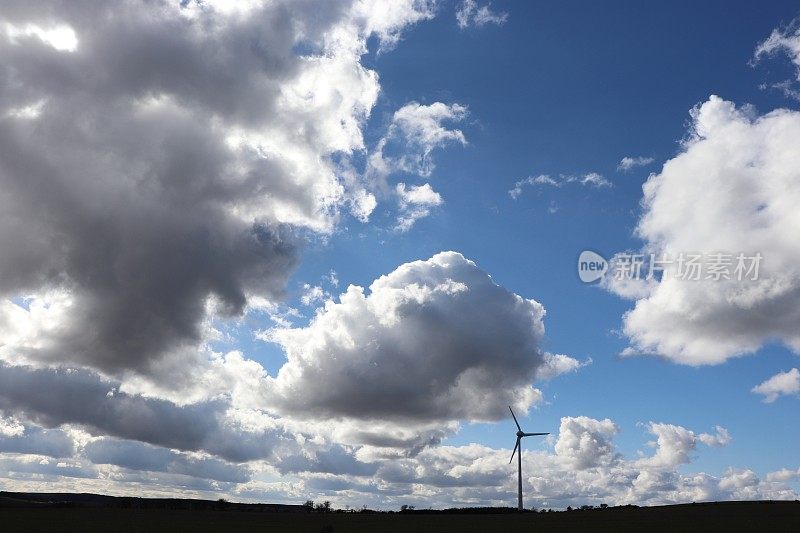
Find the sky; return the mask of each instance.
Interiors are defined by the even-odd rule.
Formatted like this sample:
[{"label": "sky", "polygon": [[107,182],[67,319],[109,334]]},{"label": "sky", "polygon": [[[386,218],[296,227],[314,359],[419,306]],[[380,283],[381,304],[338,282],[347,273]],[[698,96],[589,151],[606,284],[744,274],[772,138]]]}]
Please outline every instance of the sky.
[{"label": "sky", "polygon": [[[795,243],[800,217],[800,6],[791,2],[602,2],[295,0],[113,2],[0,0],[0,490],[188,497],[288,503],[328,500],[340,508],[442,507],[516,504],[513,407],[524,430],[551,434],[522,441],[525,506],[561,508],[587,504],[652,504],[737,499],[798,499],[800,476],[796,416],[800,391],[800,250]],[[604,266],[597,280],[583,281],[579,258],[587,250]],[[698,280],[686,275],[689,255],[697,258]],[[758,267],[737,275],[739,257]],[[643,274],[625,268],[633,260],[644,260]]]}]

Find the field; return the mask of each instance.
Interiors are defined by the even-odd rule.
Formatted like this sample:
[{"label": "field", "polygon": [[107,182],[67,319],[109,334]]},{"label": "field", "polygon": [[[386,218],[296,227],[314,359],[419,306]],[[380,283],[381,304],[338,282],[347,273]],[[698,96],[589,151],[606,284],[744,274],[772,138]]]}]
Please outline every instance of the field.
[{"label": "field", "polygon": [[[625,507],[546,513],[517,513],[506,510],[466,512],[342,513],[304,512],[296,509],[259,506],[219,509],[127,508],[78,504],[74,506],[36,504],[26,501],[0,497],[0,529],[4,532],[28,531],[32,532],[63,531],[87,532],[98,531],[130,532],[153,531],[188,532],[221,531],[362,532],[413,532],[569,531],[800,531],[800,502],[727,502],[651,507]],[[216,502],[206,502],[208,507]]]}]

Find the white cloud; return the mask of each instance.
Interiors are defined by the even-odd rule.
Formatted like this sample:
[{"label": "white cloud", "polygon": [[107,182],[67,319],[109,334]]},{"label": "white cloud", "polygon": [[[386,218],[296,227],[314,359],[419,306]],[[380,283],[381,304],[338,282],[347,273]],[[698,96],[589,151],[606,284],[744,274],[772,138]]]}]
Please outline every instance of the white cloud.
[{"label": "white cloud", "polygon": [[443,204],[443,199],[428,184],[407,186],[403,181],[390,188],[388,178],[395,174],[408,174],[425,178],[430,177],[436,167],[432,155],[434,150],[454,143],[464,145],[468,144],[462,130],[448,128],[447,122],[459,122],[465,119],[468,113],[467,107],[457,104],[449,105],[439,102],[428,105],[411,102],[395,112],[385,135],[381,138],[368,156],[364,177],[367,186],[381,196],[397,196],[399,208],[395,230],[402,232],[408,231],[416,221],[429,215],[432,207]]},{"label": "white cloud", "polygon": [[605,465],[611,465],[617,458],[612,441],[613,437],[619,432],[618,426],[609,419],[597,420],[583,416],[562,418],[558,439],[555,445],[555,451],[558,457],[565,460],[570,467],[579,470]]},{"label": "white cloud", "polygon": [[[778,479],[762,481],[750,471],[730,469],[721,478],[701,473],[680,474],[691,460],[697,437],[691,430],[668,424],[652,424],[647,427],[659,438],[653,456],[628,460],[620,454],[613,441],[620,428],[611,420],[597,420],[587,417],[563,417],[554,452],[540,451],[541,445],[526,439],[523,454],[523,488],[529,505],[560,508],[585,504],[654,504],[746,498],[794,499],[797,493]],[[476,443],[463,446],[443,446],[427,448],[413,457],[399,457],[379,461],[374,475],[358,477],[335,475],[317,476],[311,470],[305,479],[319,480],[314,486],[341,491],[342,498],[357,494],[359,498],[382,502],[390,506],[406,503],[436,507],[458,505],[507,505],[516,498],[515,466],[507,464],[511,449],[493,449]],[[508,424],[509,441],[513,443],[513,424]]]},{"label": "white cloud", "polygon": [[730,443],[732,439],[727,429],[720,426],[715,426],[715,435],[703,433],[697,436],[699,440],[708,446],[715,447],[724,446]]},{"label": "white cloud", "polygon": [[290,326],[295,319],[302,318],[302,315],[299,310],[290,306],[273,302],[260,297],[254,297],[250,299],[247,314],[251,316],[263,315],[276,324],[280,326],[286,327]]},{"label": "white cloud", "polygon": [[797,67],[797,79],[800,80],[800,24],[796,21],[784,29],[774,29],[768,38],[757,46],[754,55],[754,60],[758,61],[763,56],[775,55],[778,52],[785,52]]},{"label": "white cloud", "polygon": [[[603,187],[610,187],[613,185],[600,174],[595,172],[591,172],[577,178],[578,182],[583,185],[587,185],[598,188]],[[572,177],[568,177],[566,181],[570,181]]]},{"label": "white cloud", "polygon": [[690,455],[695,449],[698,441],[708,446],[713,447],[725,446],[732,440],[727,429],[720,426],[715,426],[715,434],[700,433],[699,435],[692,431],[677,425],[651,422],[647,426],[649,432],[658,438],[653,444],[656,448],[656,452],[651,456],[643,459],[639,462],[655,468],[673,469],[690,462]]},{"label": "white cloud", "polygon": [[752,392],[763,395],[765,403],[771,403],[778,399],[780,395],[795,395],[800,394],[800,371],[796,368],[792,368],[790,371],[778,373],[753,388]]},{"label": "white cloud", "polygon": [[[253,461],[235,464],[202,452],[185,452],[118,438],[91,437],[69,429],[25,451],[4,451],[14,447],[0,438],[0,477],[12,478],[16,490],[63,490],[159,496],[225,497],[243,501],[298,502],[308,498],[330,500],[339,507],[367,504],[373,507],[396,508],[402,503],[423,506],[508,505],[516,499],[516,467],[508,464],[511,448],[496,449],[477,444],[425,447],[411,455],[380,455],[370,446],[348,446],[329,441],[322,435],[330,435],[326,428],[319,435],[296,435],[302,445],[277,447],[268,461]],[[730,468],[720,476],[691,472],[689,465],[699,437],[691,430],[669,424],[648,424],[648,430],[658,437],[653,455],[628,460],[615,448],[614,439],[621,429],[612,421],[579,416],[562,418],[553,453],[547,450],[544,441],[525,440],[523,451],[523,487],[528,505],[559,508],[589,504],[657,504],[730,499],[795,499],[799,496],[787,484],[797,478],[798,471],[786,468],[767,474],[764,481],[748,468]],[[30,435],[42,435],[44,430],[30,423]],[[513,444],[513,422],[503,423]]]},{"label": "white cloud", "polygon": [[399,183],[396,188],[397,193],[402,203],[425,206],[434,206],[441,205],[442,201],[441,196],[431,188],[430,184],[426,184],[419,186],[411,186],[406,190],[406,183]]},{"label": "white cloud", "polygon": [[767,481],[785,482],[800,479],[800,469],[796,470],[784,469],[768,473],[766,477]]},{"label": "white cloud", "polygon": [[18,420],[13,417],[0,417],[0,437],[17,437],[23,435],[25,430],[24,426]]},{"label": "white cloud", "polygon": [[562,174],[555,178],[548,175],[544,175],[531,176],[517,181],[512,189],[508,191],[510,197],[516,200],[522,193],[525,186],[549,186],[559,188],[565,185],[574,183],[595,188],[602,188],[611,187],[614,185],[600,174],[596,172],[591,172],[581,175],[566,175]]},{"label": "white cloud", "polygon": [[432,207],[438,206],[442,205],[443,201],[440,194],[434,191],[428,183],[420,186],[411,186],[407,189],[405,183],[398,183],[395,189],[399,199],[399,203],[400,211],[395,228],[398,231],[404,232],[409,230],[417,220],[428,216]]},{"label": "white cloud", "polygon": [[330,298],[330,294],[320,286],[316,285],[313,286],[307,283],[303,285],[303,292],[300,298],[301,303],[306,306],[310,306],[321,303]]},{"label": "white cloud", "polygon": [[68,25],[62,24],[51,25],[46,27],[33,23],[29,23],[22,25],[16,25],[6,22],[4,24],[0,18],[0,26],[4,31],[9,42],[15,45],[21,45],[20,40],[26,38],[35,38],[48,45],[60,52],[75,52],[78,45],[78,40],[73,28]]},{"label": "white cloud", "polygon": [[375,195],[365,190],[359,190],[354,193],[351,203],[351,214],[358,220],[363,223],[367,223],[371,214],[377,206],[377,199]]},{"label": "white cloud", "polygon": [[760,481],[755,472],[749,469],[736,469],[730,468],[718,483],[720,489],[729,493],[736,499],[745,500],[759,499],[764,498],[759,489]]},{"label": "white cloud", "polygon": [[491,10],[491,3],[479,6],[476,0],[462,0],[456,11],[456,19],[459,27],[463,29],[471,26],[476,27],[480,27],[489,24],[501,25],[505,23],[508,17],[508,13],[504,12],[495,12]]},{"label": "white cloud", "polygon": [[[436,13],[436,0],[404,0],[388,2],[381,0],[358,0],[353,3],[352,10],[354,22],[363,28],[362,32],[367,35],[376,34],[380,41],[380,51],[388,51],[395,47],[401,39],[403,31],[408,27],[422,21],[432,19]],[[358,45],[362,49],[366,45],[362,40]]]},{"label": "white cloud", "polygon": [[[374,151],[370,154],[366,171],[367,180],[377,187],[385,187],[386,178],[391,174],[401,172],[429,178],[435,167],[431,152],[452,143],[466,145],[467,141],[462,131],[458,129],[448,129],[446,122],[459,122],[465,119],[468,113],[466,106],[457,104],[448,105],[438,101],[427,106],[412,101],[395,112],[386,134],[378,143]],[[386,154],[391,149],[399,154]]]},{"label": "white cloud", "polygon": [[592,364],[592,359],[588,358],[582,362],[563,354],[553,354],[545,351],[544,356],[544,364],[537,375],[539,379],[551,379],[563,374],[576,371],[582,367]]},{"label": "white cloud", "polygon": [[328,283],[334,288],[338,288],[339,284],[339,280],[336,270],[331,269],[328,274],[324,276],[324,280]]},{"label": "white cloud", "polygon": [[13,107],[8,109],[5,116],[8,117],[24,120],[33,120],[38,118],[41,114],[43,108],[46,103],[47,102],[43,99],[36,102],[16,108]]},{"label": "white cloud", "polygon": [[609,261],[609,269],[600,281],[600,286],[614,293],[623,298],[630,299],[646,298],[652,291],[657,283],[656,279],[647,279],[645,268],[642,268],[643,275],[639,276],[628,275],[624,269],[629,263],[625,263],[637,252],[628,251],[615,254]]},{"label": "white cloud", "polygon": [[763,83],[758,87],[763,90],[768,87],[779,90],[788,98],[800,101],[800,89],[797,83],[800,79],[800,17],[785,27],[773,30],[770,36],[756,47],[751,65],[755,65],[764,57],[776,56],[779,52],[784,52],[796,67],[796,80],[787,79],[772,83]]},{"label": "white cloud", "polygon": [[786,80],[772,84],[772,88],[780,90],[787,98],[791,98],[800,101],[800,89],[795,88],[794,84],[789,80]]},{"label": "white cloud", "polygon": [[670,424],[658,423],[649,423],[647,426],[650,433],[658,439],[650,444],[656,447],[655,453],[651,456],[641,460],[642,464],[658,468],[665,468],[670,469],[689,462],[690,458],[689,453],[695,449],[697,440],[694,432],[683,427]]},{"label": "white cloud", "polygon": [[758,117],[751,108],[737,109],[733,104],[714,95],[692,111],[693,126],[680,154],[665,163],[661,173],[652,175],[644,185],[644,212],[637,226],[637,233],[645,242],[643,252],[674,258],[686,253],[763,255],[758,280],[684,280],[676,276],[677,264],[666,265],[662,280],[650,282],[626,293],[636,298],[635,307],[623,316],[623,331],[631,339],[633,353],[655,353],[685,365],[718,364],[732,357],[756,351],[763,343],[775,338],[800,353],[800,249],[796,245],[792,228],[800,227],[800,220],[796,206],[800,201],[800,154],[794,141],[800,137],[800,112],[781,109]]},{"label": "white cloud", "polygon": [[651,164],[654,160],[654,158],[641,156],[635,157],[626,156],[622,158],[616,169],[621,171],[626,172],[635,167],[640,166],[645,166]]},{"label": "white cloud", "polygon": [[524,186],[541,185],[548,185],[556,187],[560,187],[560,183],[548,175],[539,175],[537,176],[530,176],[521,180],[517,181],[512,189],[508,191],[508,192],[512,199],[517,199],[522,194]]},{"label": "white cloud", "polygon": [[525,412],[541,395],[530,386],[545,362],[539,344],[544,334],[544,308],[534,300],[525,299],[495,284],[485,272],[456,252],[442,252],[428,260],[408,263],[374,281],[368,291],[351,285],[337,302],[329,301],[306,328],[272,329],[265,337],[281,345],[289,358],[275,379],[270,378],[269,399],[278,411],[316,418],[336,417],[423,422],[447,420],[494,420],[505,416],[510,403]]}]

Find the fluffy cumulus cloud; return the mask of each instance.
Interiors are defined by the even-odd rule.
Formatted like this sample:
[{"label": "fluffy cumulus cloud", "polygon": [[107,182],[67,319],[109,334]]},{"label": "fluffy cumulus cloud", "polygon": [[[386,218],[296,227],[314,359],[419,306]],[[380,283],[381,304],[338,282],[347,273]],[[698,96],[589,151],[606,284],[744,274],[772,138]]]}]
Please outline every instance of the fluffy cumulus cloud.
[{"label": "fluffy cumulus cloud", "polygon": [[558,440],[555,445],[555,453],[567,463],[577,470],[581,470],[603,464],[609,464],[617,459],[612,442],[613,437],[620,431],[618,427],[611,419],[597,420],[583,416],[579,417],[562,417]]},{"label": "fluffy cumulus cloud", "polygon": [[508,13],[504,12],[496,12],[491,9],[491,4],[480,5],[474,0],[463,0],[458,6],[455,14],[458,26],[463,29],[471,27],[480,27],[488,24],[501,25],[505,23],[508,18]]},{"label": "fluffy cumulus cloud", "polygon": [[352,284],[337,302],[329,301],[307,327],[269,330],[267,337],[284,347],[288,360],[271,383],[268,394],[273,404],[285,411],[318,418],[339,417],[426,422],[452,420],[491,420],[506,416],[508,404],[527,410],[540,395],[530,385],[546,362],[540,346],[544,332],[544,309],[538,302],[521,297],[494,283],[487,274],[457,252],[443,252],[425,261],[407,263],[374,281],[367,290]]},{"label": "fluffy cumulus cloud", "polygon": [[763,395],[763,401],[766,403],[771,403],[777,400],[780,395],[796,395],[800,394],[800,372],[797,368],[793,368],[787,372],[781,372],[771,377],[753,388],[751,392]]},{"label": "fluffy cumulus cloud", "polygon": [[[680,363],[694,365],[721,363],[729,358],[753,352],[770,339],[780,341],[800,353],[800,266],[800,251],[793,239],[800,222],[796,206],[800,199],[800,155],[796,141],[800,136],[800,112],[781,109],[759,116],[751,107],[739,108],[719,97],[713,96],[692,111],[692,130],[681,151],[644,184],[643,214],[636,230],[645,243],[643,252],[665,260],[663,277],[639,285],[637,291],[609,282],[611,289],[635,299],[635,307],[625,314],[623,330],[633,343],[627,353],[654,353]],[[678,258],[700,253],[698,275],[687,276],[686,266]],[[743,266],[737,275],[741,253]],[[714,276],[714,267],[724,275]]]},{"label": "fluffy cumulus cloud", "polygon": [[649,432],[658,439],[650,444],[656,447],[655,453],[650,457],[642,459],[641,463],[658,468],[675,468],[682,464],[690,462],[690,455],[696,448],[697,443],[700,442],[711,447],[725,446],[730,443],[731,437],[728,431],[720,426],[716,426],[714,434],[703,433],[699,434],[677,425],[661,423],[649,423],[647,427]]}]

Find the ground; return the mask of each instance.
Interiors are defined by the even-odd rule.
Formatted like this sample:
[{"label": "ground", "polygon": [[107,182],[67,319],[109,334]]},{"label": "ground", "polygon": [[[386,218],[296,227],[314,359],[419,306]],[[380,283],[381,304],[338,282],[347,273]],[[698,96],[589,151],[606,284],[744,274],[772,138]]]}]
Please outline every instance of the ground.
[{"label": "ground", "polygon": [[61,531],[89,532],[97,531],[132,532],[150,531],[191,532],[234,531],[349,532],[438,532],[539,531],[771,531],[800,531],[800,502],[730,502],[651,507],[619,507],[551,513],[517,513],[500,510],[494,513],[485,511],[470,514],[462,512],[364,513],[313,513],[298,511],[283,512],[227,509],[151,509],[108,507],[15,507],[0,505],[0,530],[7,532],[27,531],[34,532]]}]

